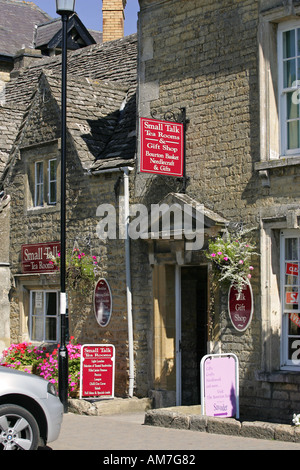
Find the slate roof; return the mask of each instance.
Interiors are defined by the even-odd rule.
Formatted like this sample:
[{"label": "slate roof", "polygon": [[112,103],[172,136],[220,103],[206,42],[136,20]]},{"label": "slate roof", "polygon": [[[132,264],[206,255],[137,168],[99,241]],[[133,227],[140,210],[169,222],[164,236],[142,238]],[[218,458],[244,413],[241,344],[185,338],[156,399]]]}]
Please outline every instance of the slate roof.
[{"label": "slate roof", "polygon": [[[115,82],[125,82],[129,84],[136,85],[137,75],[137,35],[133,34],[124,38],[113,41],[92,45],[76,51],[70,51],[68,54],[68,74],[80,77],[87,77],[91,79],[109,80]],[[26,108],[37,84],[40,74],[42,70],[49,71],[59,74],[61,70],[61,56],[57,56],[52,58],[47,58],[32,65],[25,69],[21,70],[20,74],[6,85],[6,103],[19,106]]]},{"label": "slate roof", "polygon": [[0,54],[2,54],[14,56],[17,51],[21,49],[24,44],[26,48],[32,48],[35,25],[49,21],[51,17],[32,2],[17,0],[0,0],[0,13],[2,18],[0,28]]},{"label": "slate roof", "polygon": [[[67,126],[83,166],[86,170],[95,171],[105,168],[112,168],[133,162],[136,148],[136,96],[137,74],[137,38],[135,34],[124,38],[102,44],[93,45],[68,54],[68,75]],[[30,114],[29,112],[42,80],[46,81],[52,95],[60,108],[61,76],[61,56],[51,58],[47,58],[21,71],[20,75],[8,83],[5,90],[6,106],[22,108],[24,112],[24,116],[14,148],[10,156],[10,160],[2,177],[7,171],[21,142],[22,131]],[[0,149],[2,140],[6,136],[0,134]]]},{"label": "slate roof", "polygon": [[3,138],[0,138],[0,176],[3,171],[5,167],[9,157],[10,152],[14,143],[15,139],[22,121],[23,116],[23,112],[17,109],[5,106],[0,106],[0,134]]},{"label": "slate roof", "polygon": [[[131,139],[128,140],[128,134],[134,130],[130,128],[131,120],[127,120],[125,115],[128,104],[127,100],[128,92],[128,85],[89,79],[81,79],[77,77],[73,77],[68,80],[67,94],[68,98],[67,129],[72,138],[83,167],[87,169],[93,168],[94,161],[100,158],[105,159],[115,157],[122,157],[121,159],[133,158],[135,148]],[[60,107],[61,100],[61,87],[60,78],[49,73],[46,77],[52,94]],[[114,154],[110,153],[115,150]]]}]

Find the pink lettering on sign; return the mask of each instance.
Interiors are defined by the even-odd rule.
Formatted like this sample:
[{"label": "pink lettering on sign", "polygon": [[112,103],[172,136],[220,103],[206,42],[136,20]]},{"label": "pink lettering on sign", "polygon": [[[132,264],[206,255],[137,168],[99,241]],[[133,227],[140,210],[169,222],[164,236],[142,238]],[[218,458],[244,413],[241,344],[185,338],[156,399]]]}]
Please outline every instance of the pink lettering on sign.
[{"label": "pink lettering on sign", "polygon": [[141,155],[140,170],[141,172],[172,176],[182,177],[184,166],[184,126],[180,123],[151,119],[141,118]]},{"label": "pink lettering on sign", "polygon": [[113,398],[114,396],[115,357],[115,349],[113,345],[83,345],[81,351],[80,389],[80,398],[97,397]]}]

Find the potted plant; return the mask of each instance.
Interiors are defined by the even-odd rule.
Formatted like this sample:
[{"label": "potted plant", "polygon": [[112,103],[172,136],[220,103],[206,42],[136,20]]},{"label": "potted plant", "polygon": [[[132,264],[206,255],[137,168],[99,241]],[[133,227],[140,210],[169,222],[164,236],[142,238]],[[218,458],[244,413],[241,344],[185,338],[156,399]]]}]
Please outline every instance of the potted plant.
[{"label": "potted plant", "polygon": [[255,245],[249,236],[250,230],[244,232],[242,231],[231,233],[227,231],[223,236],[210,241],[206,255],[213,263],[215,275],[221,283],[228,287],[234,284],[234,286],[240,294],[247,283],[248,283],[252,276],[254,268],[252,264],[252,256],[258,253],[255,252]]},{"label": "potted plant", "polygon": [[[97,261],[97,257],[89,255],[81,251],[77,247],[71,251],[67,252],[66,261],[66,275],[68,287],[71,290],[85,294],[89,292],[91,288],[94,284],[99,271],[99,267]],[[53,257],[50,262],[59,269],[60,265],[60,252],[57,257]]]}]

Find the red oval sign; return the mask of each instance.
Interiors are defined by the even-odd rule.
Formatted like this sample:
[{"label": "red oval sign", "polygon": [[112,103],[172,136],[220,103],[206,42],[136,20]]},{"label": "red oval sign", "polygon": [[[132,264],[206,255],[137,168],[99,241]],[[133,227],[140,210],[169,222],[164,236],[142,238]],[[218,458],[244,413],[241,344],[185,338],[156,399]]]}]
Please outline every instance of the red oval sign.
[{"label": "red oval sign", "polygon": [[233,286],[230,287],[228,299],[228,306],[229,314],[232,324],[237,331],[242,332],[246,330],[250,324],[252,319],[253,311],[253,297],[252,288],[249,282],[239,294],[238,290]]},{"label": "red oval sign", "polygon": [[94,296],[94,310],[96,319],[98,323],[101,327],[106,327],[111,319],[112,307],[112,300],[111,291],[109,285],[105,279],[100,279],[97,283],[95,287]]}]

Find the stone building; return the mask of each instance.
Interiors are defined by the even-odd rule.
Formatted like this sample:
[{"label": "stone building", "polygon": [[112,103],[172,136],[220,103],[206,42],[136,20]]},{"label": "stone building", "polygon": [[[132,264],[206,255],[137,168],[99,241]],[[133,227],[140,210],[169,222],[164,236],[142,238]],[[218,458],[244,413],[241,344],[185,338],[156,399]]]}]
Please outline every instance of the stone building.
[{"label": "stone building", "polygon": [[[156,406],[200,403],[199,360],[208,353],[234,353],[239,359],[240,403],[241,417],[288,422],[299,407],[299,266],[300,260],[299,195],[300,157],[299,119],[298,45],[300,2],[272,0],[224,0],[217,2],[197,0],[140,0],[138,35],[94,45],[69,54],[68,175],[68,248],[78,243],[81,249],[90,249],[100,262],[102,275],[111,284],[113,311],[109,324],[103,328],[96,324],[91,298],[78,299],[70,318],[70,328],[80,342],[113,343],[116,347],[116,393],[152,397]],[[27,339],[32,333],[33,308],[37,292],[44,297],[59,290],[57,274],[22,272],[22,246],[56,242],[58,238],[59,195],[55,204],[48,204],[46,187],[44,205],[34,206],[35,164],[56,160],[59,175],[59,82],[60,58],[54,57],[23,70],[6,86],[7,106],[24,110],[18,135],[9,154],[2,178],[2,186],[10,196],[10,259],[13,282],[10,292],[10,327],[12,341]],[[208,241],[229,232],[233,227],[252,228],[259,255],[253,259],[252,289],[253,317],[245,330],[239,331],[230,319],[228,311],[228,289],[213,280],[211,263],[206,255]],[[141,118],[170,120],[184,117],[183,109],[187,118],[185,141],[186,153],[184,178],[141,172]],[[187,233],[177,227],[174,212],[169,237],[163,238],[162,216],[154,220],[157,231],[151,229],[151,210],[155,204],[172,209],[193,208],[191,229],[202,215],[204,242],[202,249],[189,250]],[[111,206],[116,208],[117,232],[99,239],[99,224]],[[136,237],[127,240],[121,232],[123,210],[133,218],[139,213],[134,225]],[[132,338],[129,332],[132,320]]]},{"label": "stone building", "polygon": [[[149,247],[149,261],[153,266],[153,279],[149,283],[148,297],[153,302],[149,342],[153,349],[154,364],[150,383],[156,397],[175,397],[175,372],[177,384],[177,402],[190,403],[195,400],[190,391],[199,387],[199,377],[194,373],[194,385],[186,377],[187,363],[195,369],[199,367],[199,342],[206,352],[235,353],[239,358],[241,415],[289,422],[293,413],[299,409],[299,310],[298,297],[299,235],[299,125],[298,76],[295,66],[299,54],[296,38],[300,30],[298,1],[281,2],[276,0],[211,2],[172,0],[140,0],[138,39],[139,43],[139,90],[138,113],[140,117],[162,117],[184,107],[189,120],[186,136],[186,194],[223,218],[227,227],[237,224],[253,228],[260,254],[254,261],[254,269],[251,281],[253,292],[254,314],[250,325],[243,333],[236,330],[230,320],[227,305],[228,289],[212,290],[209,264],[196,253],[191,256],[183,249],[179,263],[174,255],[175,249],[169,242],[169,260],[166,255],[167,250],[157,243]],[[172,186],[174,194],[181,188],[165,177],[138,174],[135,181],[136,197],[148,204],[162,199]],[[202,330],[189,337],[189,330],[196,330],[195,315]],[[191,293],[194,285],[197,293],[198,304]],[[214,302],[212,319],[208,301]],[[188,336],[190,342],[182,344]],[[191,321],[184,321],[188,314]]]},{"label": "stone building", "polygon": [[[68,121],[67,191],[68,217],[67,230],[68,250],[75,247],[97,258],[99,265],[98,276],[107,278],[113,293],[113,315],[108,328],[104,329],[97,323],[93,308],[93,290],[84,294],[74,294],[70,303],[70,333],[81,343],[113,343],[116,348],[116,394],[122,396],[127,393],[127,347],[128,331],[126,310],[127,302],[125,242],[113,241],[109,246],[97,236],[98,207],[104,204],[114,204],[128,182],[128,173],[133,165],[136,146],[136,80],[137,46],[136,35],[78,49],[68,54]],[[5,86],[5,102],[0,110],[3,116],[1,143],[1,215],[6,223],[0,227],[4,245],[9,248],[1,266],[1,315],[0,345],[2,351],[9,343],[27,340],[48,345],[58,344],[60,334],[58,296],[60,285],[58,273],[50,269],[48,253],[59,251],[60,225],[60,129],[61,56],[54,56],[21,68]],[[124,204],[121,198],[121,213]]]}]

